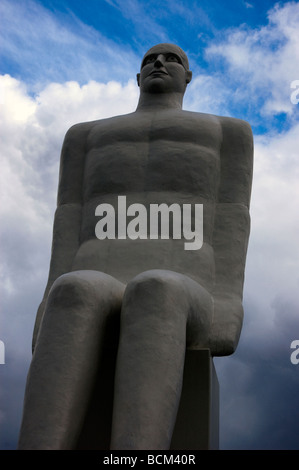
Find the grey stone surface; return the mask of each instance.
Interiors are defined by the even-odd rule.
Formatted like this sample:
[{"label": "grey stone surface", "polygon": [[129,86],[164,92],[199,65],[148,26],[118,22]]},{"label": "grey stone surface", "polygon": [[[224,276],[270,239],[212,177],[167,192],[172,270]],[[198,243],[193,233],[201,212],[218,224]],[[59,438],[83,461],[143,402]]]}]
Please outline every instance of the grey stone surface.
[{"label": "grey stone surface", "polygon": [[219,384],[213,360],[208,349],[200,350],[187,350],[186,352],[182,393],[177,417],[170,448],[172,450],[219,450]]},{"label": "grey stone surface", "polygon": [[[166,449],[170,447],[181,395],[186,350],[209,349],[212,356],[230,355],[236,350],[241,330],[243,317],[242,300],[245,262],[250,226],[249,208],[252,176],[253,146],[251,127],[242,120],[186,111],[182,110],[183,95],[192,76],[185,53],[179,47],[169,44],[159,44],[146,53],[137,80],[141,91],[137,110],[131,114],[75,125],[66,134],[61,155],[57,210],[54,222],[52,252],[48,282],[37,316],[33,340],[33,357],[28,375],[19,445],[19,449],[74,449],[77,445],[95,387],[104,388],[107,368],[114,378],[113,412],[110,449]],[[184,250],[184,239],[170,235],[168,239],[120,238],[98,240],[95,234],[96,208],[102,204],[110,204],[116,211],[116,234],[121,234],[117,196],[126,196],[127,207],[133,204],[142,204],[149,214],[152,204],[203,205],[203,246],[197,250]],[[105,414],[105,398],[101,398],[99,405]]]}]

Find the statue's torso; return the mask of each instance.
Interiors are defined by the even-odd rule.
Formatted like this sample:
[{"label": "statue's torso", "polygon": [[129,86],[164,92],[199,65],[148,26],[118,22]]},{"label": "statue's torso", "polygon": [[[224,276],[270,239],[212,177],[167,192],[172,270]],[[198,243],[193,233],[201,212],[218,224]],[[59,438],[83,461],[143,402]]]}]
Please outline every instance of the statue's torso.
[{"label": "statue's torso", "polygon": [[[129,115],[98,121],[89,132],[86,144],[85,169],[83,183],[83,210],[79,249],[73,265],[73,269],[97,269],[108,273],[125,282],[138,273],[150,269],[169,269],[187,274],[210,288],[213,282],[214,264],[212,241],[214,212],[218,186],[220,166],[221,127],[216,117],[181,111],[158,111],[154,112],[137,112]],[[95,217],[95,209],[100,204],[107,203],[113,205],[117,218],[118,196],[126,196],[127,207],[135,202],[144,205],[149,213],[151,204],[189,204],[193,209],[195,204],[203,204],[204,220],[203,224],[204,242],[201,250],[184,250],[184,239],[150,240],[150,232],[147,240],[116,239],[112,239],[98,240],[95,235],[95,227],[99,217]]]}]

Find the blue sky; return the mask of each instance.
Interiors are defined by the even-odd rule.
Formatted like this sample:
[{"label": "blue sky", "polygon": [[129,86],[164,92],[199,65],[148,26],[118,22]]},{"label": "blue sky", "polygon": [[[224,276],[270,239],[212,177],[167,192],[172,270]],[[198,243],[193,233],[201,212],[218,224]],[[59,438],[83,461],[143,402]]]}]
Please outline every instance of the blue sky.
[{"label": "blue sky", "polygon": [[25,380],[31,355],[31,335],[36,311],[46,283],[50,255],[52,223],[55,208],[60,147],[66,130],[74,123],[133,111],[137,105],[138,91],[135,78],[143,55],[149,47],[160,42],[173,42],[182,47],[188,55],[193,76],[185,97],[184,109],[246,119],[253,128],[255,143],[255,159],[251,211],[252,227],[247,261],[244,294],[245,320],[238,350],[232,357],[215,359],[221,390],[221,426],[220,441],[222,449],[299,449],[298,420],[299,365],[290,363],[291,342],[299,339],[298,210],[298,140],[299,78],[299,2],[249,1],[219,1],[69,0],[35,1],[1,0],[0,60],[1,120],[1,265],[1,310],[0,339],[5,343],[5,364],[0,364],[0,449],[15,449],[21,411]]}]

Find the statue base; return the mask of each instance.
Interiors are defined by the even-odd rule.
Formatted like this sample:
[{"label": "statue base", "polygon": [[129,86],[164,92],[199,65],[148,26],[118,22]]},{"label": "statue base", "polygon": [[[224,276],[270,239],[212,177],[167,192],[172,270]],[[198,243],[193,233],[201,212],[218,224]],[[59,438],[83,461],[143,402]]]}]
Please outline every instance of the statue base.
[{"label": "statue base", "polygon": [[[200,350],[187,350],[186,354],[182,393],[176,422],[173,434],[170,450],[210,450],[219,448],[219,386],[213,360],[208,349]],[[87,415],[78,442],[77,449],[92,450],[109,450],[111,431],[111,424],[113,401],[113,390],[116,355],[113,351],[107,350],[103,358],[103,362],[105,374],[96,384]]]}]

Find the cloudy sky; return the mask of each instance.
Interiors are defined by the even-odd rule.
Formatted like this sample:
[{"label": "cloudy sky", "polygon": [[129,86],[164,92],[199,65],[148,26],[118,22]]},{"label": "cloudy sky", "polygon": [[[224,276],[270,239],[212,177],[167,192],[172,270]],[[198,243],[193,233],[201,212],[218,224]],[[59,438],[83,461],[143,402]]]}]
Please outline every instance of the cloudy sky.
[{"label": "cloudy sky", "polygon": [[299,261],[298,244],[299,222],[298,146],[299,133],[299,1],[283,2],[251,0],[189,0],[1,0],[0,57],[1,207],[1,266],[1,310],[0,339],[5,345],[5,364],[0,364],[0,449],[15,449],[26,376],[31,356],[31,336],[37,307],[41,299],[47,278],[51,244],[52,221],[55,208],[60,147],[66,130],[74,123],[134,111],[139,94],[135,79],[144,51],[158,42],[172,42],[181,46],[188,54],[193,75],[184,102],[185,109],[246,119],[252,125],[255,142],[255,160],[251,210],[252,228],[247,260],[244,294],[245,319],[238,350],[232,357],[215,359],[221,389],[220,444],[222,449],[299,449],[299,364],[291,363],[291,354],[299,359],[290,343],[299,339]]}]

